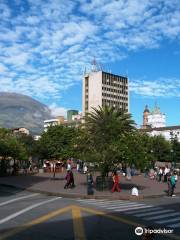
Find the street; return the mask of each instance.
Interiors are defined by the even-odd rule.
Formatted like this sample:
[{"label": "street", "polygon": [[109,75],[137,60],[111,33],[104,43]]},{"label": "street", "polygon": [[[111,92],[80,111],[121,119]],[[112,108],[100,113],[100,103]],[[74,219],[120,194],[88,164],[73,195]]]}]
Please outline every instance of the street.
[{"label": "street", "polygon": [[155,239],[180,239],[180,214],[179,203],[180,197],[170,198],[165,197],[133,201],[120,200],[92,199],[68,199],[55,196],[50,196],[42,194],[19,190],[15,188],[0,186],[0,240],[9,239],[15,240],[42,239],[58,239],[71,240],[100,239],[104,240],[123,239],[143,239],[135,234],[135,228],[139,226],[150,226],[154,229],[171,229],[175,232],[172,234],[155,234]]}]

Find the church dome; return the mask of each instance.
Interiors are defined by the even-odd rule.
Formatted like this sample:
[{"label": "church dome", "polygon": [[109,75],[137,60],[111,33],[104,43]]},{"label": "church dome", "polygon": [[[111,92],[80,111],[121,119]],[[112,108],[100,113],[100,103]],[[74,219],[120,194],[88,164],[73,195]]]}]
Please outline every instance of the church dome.
[{"label": "church dome", "polygon": [[144,111],[144,113],[150,113],[149,108],[148,110],[148,105],[146,105]]}]

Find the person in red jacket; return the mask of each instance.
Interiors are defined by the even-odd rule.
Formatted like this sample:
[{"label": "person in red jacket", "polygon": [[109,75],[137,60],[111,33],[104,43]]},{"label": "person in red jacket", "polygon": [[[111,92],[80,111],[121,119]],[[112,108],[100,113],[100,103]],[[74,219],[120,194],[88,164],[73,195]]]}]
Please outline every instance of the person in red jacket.
[{"label": "person in red jacket", "polygon": [[119,193],[121,191],[119,187],[119,177],[117,173],[118,172],[114,172],[113,177],[113,181],[114,183],[113,187],[111,191],[114,192],[116,189]]}]

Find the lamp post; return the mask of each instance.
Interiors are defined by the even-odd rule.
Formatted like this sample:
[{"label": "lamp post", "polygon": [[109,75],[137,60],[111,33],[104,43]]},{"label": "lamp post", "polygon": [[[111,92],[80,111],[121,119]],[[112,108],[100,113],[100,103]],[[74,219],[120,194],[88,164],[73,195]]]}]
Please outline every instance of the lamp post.
[{"label": "lamp post", "polygon": [[[151,167],[155,168],[154,167],[154,161],[153,157],[154,159],[153,153],[154,153],[153,149],[150,150],[152,158],[151,165]],[[152,165],[153,165],[153,166],[152,167]]]},{"label": "lamp post", "polygon": [[171,159],[173,169],[175,167],[174,154],[174,150],[172,149],[170,150],[171,154]]}]

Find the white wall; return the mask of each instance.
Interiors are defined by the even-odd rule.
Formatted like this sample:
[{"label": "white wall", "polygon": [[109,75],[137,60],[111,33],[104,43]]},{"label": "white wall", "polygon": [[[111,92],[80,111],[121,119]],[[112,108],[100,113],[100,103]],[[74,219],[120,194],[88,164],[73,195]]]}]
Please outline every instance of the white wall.
[{"label": "white wall", "polygon": [[98,106],[102,106],[102,71],[98,71],[100,72],[93,72],[90,74],[89,81],[89,111],[92,111],[92,108],[98,108]]},{"label": "white wall", "polygon": [[175,135],[176,135],[179,142],[180,142],[180,127],[179,129],[171,130],[167,130],[159,131],[153,130],[152,132],[148,132],[148,134],[152,136],[156,136],[160,135],[164,136],[166,140],[171,140],[171,131],[173,134],[172,136],[175,137]]},{"label": "white wall", "polygon": [[166,125],[166,119],[164,114],[149,114],[148,117],[148,125],[151,125],[152,129],[153,128],[165,127]]}]

